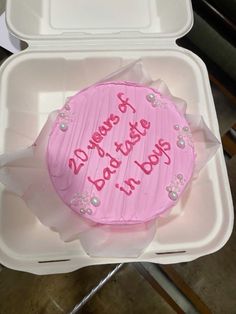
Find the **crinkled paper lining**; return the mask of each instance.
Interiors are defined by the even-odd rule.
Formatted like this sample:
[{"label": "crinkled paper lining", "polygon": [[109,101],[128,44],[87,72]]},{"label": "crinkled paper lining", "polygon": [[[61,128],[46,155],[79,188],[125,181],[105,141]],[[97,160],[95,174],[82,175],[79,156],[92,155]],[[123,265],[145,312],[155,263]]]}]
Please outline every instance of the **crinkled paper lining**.
[{"label": "crinkled paper lining", "polygon": [[[34,144],[28,148],[17,152],[3,154],[0,158],[0,181],[5,185],[7,189],[15,193],[25,201],[28,206],[42,223],[58,233],[63,241],[70,241],[79,239],[86,253],[92,256],[109,257],[138,257],[150,243],[157,232],[156,227],[156,219],[142,224],[134,225],[103,225],[94,223],[82,217],[71,210],[64,204],[55,192],[48,174],[45,158],[46,147],[52,124],[56,118],[57,112],[52,112]],[[186,114],[186,118],[191,128],[196,155],[195,176],[215,153],[219,145],[219,142],[206,125],[202,117],[188,114]],[[166,84],[162,80],[153,81],[145,70],[141,59],[124,67],[100,81],[132,81],[154,87],[174,101],[178,110],[185,115],[187,106],[183,99],[172,96]]]}]

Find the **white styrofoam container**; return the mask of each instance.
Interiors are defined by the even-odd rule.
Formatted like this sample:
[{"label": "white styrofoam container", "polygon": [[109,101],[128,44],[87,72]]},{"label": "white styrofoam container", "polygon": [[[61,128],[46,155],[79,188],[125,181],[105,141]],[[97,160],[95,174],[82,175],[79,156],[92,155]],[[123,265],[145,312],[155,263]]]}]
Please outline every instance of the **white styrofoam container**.
[{"label": "white styrofoam container", "polygon": [[[44,124],[49,112],[63,105],[65,98],[78,90],[99,80],[121,66],[141,57],[145,66],[153,78],[161,78],[167,83],[173,94],[186,100],[188,104],[188,113],[201,114],[214,134],[220,139],[217,119],[206,68],[204,64],[195,54],[176,45],[176,39],[188,32],[193,22],[192,10],[190,0],[121,0],[117,1],[103,0],[8,0],[6,15],[8,27],[14,35],[26,41],[30,47],[6,60],[0,70],[0,153],[19,149],[31,144]],[[221,148],[207,165],[193,184],[190,196],[186,199],[181,199],[177,206],[183,208],[182,216],[159,219],[156,236],[140,257],[136,259],[128,258],[91,258],[84,253],[79,241],[65,243],[60,240],[58,235],[41,224],[20,198],[8,192],[0,184],[0,262],[8,267],[38,274],[69,272],[88,265],[136,261],[148,261],[158,263],[172,263],[189,261],[218,250],[225,244],[231,234],[233,223],[233,207],[223,153]]]}]

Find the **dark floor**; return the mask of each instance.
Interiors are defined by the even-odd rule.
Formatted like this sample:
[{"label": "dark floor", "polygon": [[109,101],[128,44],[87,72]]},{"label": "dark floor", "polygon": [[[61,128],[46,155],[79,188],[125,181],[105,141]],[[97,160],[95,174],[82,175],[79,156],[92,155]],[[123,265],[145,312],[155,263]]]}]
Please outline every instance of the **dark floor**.
[{"label": "dark floor", "polygon": [[[38,276],[6,269],[3,270],[0,276],[0,294],[2,299],[0,310],[0,314],[37,314],[51,314],[68,313],[74,306],[92,287],[115,266],[98,266],[88,267],[72,273],[60,275]],[[160,297],[134,268],[131,264],[127,264],[110,280],[79,313],[94,314],[106,314],[159,313],[174,313],[170,306]]]}]

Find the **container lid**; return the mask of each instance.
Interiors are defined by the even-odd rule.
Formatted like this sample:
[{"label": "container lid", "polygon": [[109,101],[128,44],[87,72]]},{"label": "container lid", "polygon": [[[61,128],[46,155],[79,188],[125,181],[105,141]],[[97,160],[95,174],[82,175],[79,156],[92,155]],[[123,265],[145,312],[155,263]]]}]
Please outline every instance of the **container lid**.
[{"label": "container lid", "polygon": [[138,38],[142,37],[169,38],[175,39],[182,36],[190,30],[193,22],[192,9],[190,0],[121,0],[117,1],[105,0],[36,0],[7,0],[6,17],[7,24],[11,32],[20,38],[27,41],[53,39],[67,40],[68,39],[95,39],[107,37],[112,38]]}]

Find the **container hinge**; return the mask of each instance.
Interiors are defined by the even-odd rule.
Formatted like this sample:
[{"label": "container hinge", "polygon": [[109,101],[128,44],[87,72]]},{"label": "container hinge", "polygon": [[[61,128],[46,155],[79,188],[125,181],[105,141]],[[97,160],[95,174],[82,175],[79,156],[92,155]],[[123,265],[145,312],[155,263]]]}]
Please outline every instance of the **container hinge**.
[{"label": "container hinge", "polygon": [[28,49],[42,51],[42,50],[49,51],[104,51],[133,50],[152,50],[167,49],[177,47],[175,39],[172,38],[168,39],[152,39],[143,39],[139,40],[127,39],[117,40],[119,39],[95,40],[64,40],[63,42],[60,40],[52,40],[32,41],[28,42]]}]

